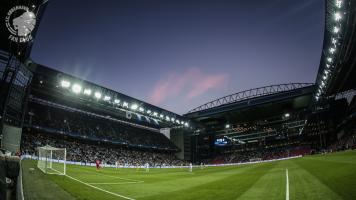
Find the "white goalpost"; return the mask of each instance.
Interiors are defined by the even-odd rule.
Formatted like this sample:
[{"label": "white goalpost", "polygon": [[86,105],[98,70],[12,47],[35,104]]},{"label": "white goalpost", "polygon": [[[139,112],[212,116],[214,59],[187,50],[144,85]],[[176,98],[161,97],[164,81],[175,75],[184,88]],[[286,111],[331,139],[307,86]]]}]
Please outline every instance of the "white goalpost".
[{"label": "white goalpost", "polygon": [[47,145],[43,147],[38,147],[38,160],[37,167],[42,171],[45,173],[50,174],[66,175],[66,148],[58,148]]}]

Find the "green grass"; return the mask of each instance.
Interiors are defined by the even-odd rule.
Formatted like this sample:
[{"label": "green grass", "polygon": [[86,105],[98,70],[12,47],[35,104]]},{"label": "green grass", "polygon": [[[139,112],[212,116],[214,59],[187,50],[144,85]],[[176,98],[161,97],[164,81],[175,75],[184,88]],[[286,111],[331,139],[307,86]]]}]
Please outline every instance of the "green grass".
[{"label": "green grass", "polygon": [[[149,173],[132,169],[114,169],[106,168],[98,171],[93,167],[87,167],[71,165],[67,166],[67,174],[72,177],[81,181],[79,182],[65,176],[53,175],[45,175],[35,167],[35,161],[27,160],[23,161],[25,195],[32,199],[70,199],[69,194],[72,198],[93,200],[102,199],[126,199],[115,195],[117,194],[134,199],[143,200],[196,200],[200,199],[205,200],[212,199],[216,200],[247,199],[286,199],[286,169],[288,169],[290,199],[318,199],[323,200],[356,199],[356,151],[348,151],[334,154],[311,156],[290,160],[238,166],[197,168],[190,174],[187,169],[151,169]],[[30,173],[27,168],[36,168],[34,172]],[[88,183],[96,188],[83,184]]]}]

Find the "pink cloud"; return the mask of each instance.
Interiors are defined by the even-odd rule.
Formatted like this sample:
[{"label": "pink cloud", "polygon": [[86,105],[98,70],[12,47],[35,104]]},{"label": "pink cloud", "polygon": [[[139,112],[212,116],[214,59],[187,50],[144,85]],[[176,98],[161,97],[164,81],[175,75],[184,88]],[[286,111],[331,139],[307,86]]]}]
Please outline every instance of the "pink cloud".
[{"label": "pink cloud", "polygon": [[191,99],[199,96],[211,90],[217,89],[226,86],[228,75],[224,74],[208,74],[203,72],[197,68],[191,68],[180,74],[178,73],[172,73],[164,77],[156,83],[149,97],[149,102],[157,105],[161,103],[170,98],[174,97],[183,96],[184,99]]}]

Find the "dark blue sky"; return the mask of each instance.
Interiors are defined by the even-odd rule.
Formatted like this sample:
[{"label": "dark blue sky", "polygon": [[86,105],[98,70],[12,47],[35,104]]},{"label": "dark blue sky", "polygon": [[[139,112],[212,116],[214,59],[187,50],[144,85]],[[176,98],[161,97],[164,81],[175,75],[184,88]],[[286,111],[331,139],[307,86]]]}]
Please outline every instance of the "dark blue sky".
[{"label": "dark blue sky", "polygon": [[40,26],[32,53],[32,58],[37,62],[107,87],[178,113],[182,114],[193,108],[216,98],[243,90],[273,84],[295,82],[314,82],[320,59],[324,27],[324,0],[240,0],[226,1],[220,0],[212,1],[204,0],[200,1],[144,0],[129,0],[125,1],[115,0],[90,1],[86,0],[50,0]]}]

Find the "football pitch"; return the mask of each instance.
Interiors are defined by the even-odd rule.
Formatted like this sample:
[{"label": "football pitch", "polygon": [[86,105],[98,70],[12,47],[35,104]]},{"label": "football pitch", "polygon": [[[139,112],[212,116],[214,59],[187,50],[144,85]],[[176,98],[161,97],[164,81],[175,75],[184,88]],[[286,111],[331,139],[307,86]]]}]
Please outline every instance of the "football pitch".
[{"label": "football pitch", "polygon": [[310,156],[282,161],[234,166],[218,167],[194,168],[192,173],[186,169],[150,169],[149,173],[142,169],[120,169],[104,168],[98,171],[93,167],[87,167],[71,165],[67,165],[67,176],[53,175],[46,175],[36,168],[36,161],[26,160],[22,161],[23,173],[24,195],[29,199],[74,199],[97,200],[101,199],[158,200],[195,200],[199,199],[206,200],[259,199],[267,199],[274,200],[291,199],[332,200],[343,199],[356,200],[356,150],[338,153]]}]

